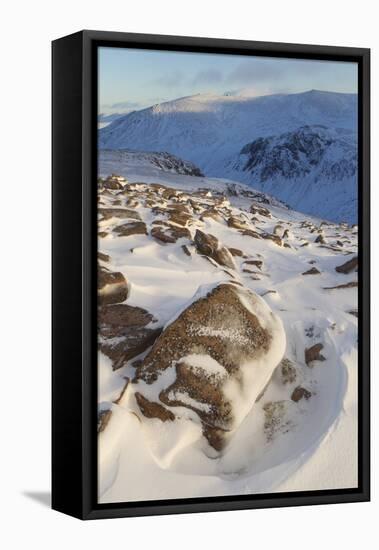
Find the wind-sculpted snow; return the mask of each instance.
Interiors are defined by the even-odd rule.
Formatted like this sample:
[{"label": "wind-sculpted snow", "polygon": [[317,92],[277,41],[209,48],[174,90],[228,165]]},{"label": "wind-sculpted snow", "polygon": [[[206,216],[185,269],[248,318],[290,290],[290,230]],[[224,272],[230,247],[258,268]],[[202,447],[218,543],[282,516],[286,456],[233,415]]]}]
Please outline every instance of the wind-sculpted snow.
[{"label": "wind-sculpted snow", "polygon": [[[333,223],[292,210],[277,200],[235,182],[166,172],[148,162],[131,162],[129,174],[126,162],[122,163],[122,173],[116,171],[112,152],[100,158],[101,175],[122,174],[129,181],[114,176],[99,183],[99,265],[110,281],[126,281],[128,292],[113,293],[111,303],[101,303],[99,318],[99,502],[114,502],[332,488],[357,486],[357,226]],[[240,402],[242,410],[234,409],[238,421],[220,426],[229,430],[226,445],[212,446],[213,439],[205,437],[204,428],[217,413],[210,407],[223,405],[217,392],[229,366],[221,352],[227,350],[233,363],[241,361],[237,351],[244,347],[248,328],[228,310],[224,320],[221,306],[208,318],[205,308],[198,326],[185,312],[222,284],[237,290],[240,303],[249,309],[249,296],[257,296],[253,310],[263,329],[269,326],[270,311],[283,332],[270,340],[277,343],[273,358],[262,355],[262,378],[248,376],[235,394],[226,392],[233,406]],[[185,325],[187,336],[193,332],[198,347],[180,345],[184,332],[168,331],[182,324],[184,319],[195,326]],[[228,266],[222,263],[214,251],[227,250]],[[207,372],[207,400],[198,380]],[[165,334],[170,336],[170,356],[161,345]],[[208,342],[213,351],[198,348]],[[108,172],[104,169],[106,161],[113,163]]]}]

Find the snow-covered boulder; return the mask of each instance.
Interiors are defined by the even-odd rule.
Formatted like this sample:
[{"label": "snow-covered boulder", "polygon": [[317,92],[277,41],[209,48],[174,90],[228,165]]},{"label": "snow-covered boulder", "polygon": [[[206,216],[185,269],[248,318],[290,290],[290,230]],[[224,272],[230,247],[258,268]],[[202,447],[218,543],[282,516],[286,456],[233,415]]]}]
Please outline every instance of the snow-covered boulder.
[{"label": "snow-covered boulder", "polygon": [[[231,435],[238,427],[249,412],[270,378],[274,370],[283,357],[286,339],[281,321],[271,310],[261,297],[238,284],[230,283],[221,283],[211,287],[201,287],[189,305],[167,325],[138,369],[134,382],[137,384],[136,391],[145,398],[144,406],[140,408],[144,416],[162,418],[162,406],[179,418],[188,418],[201,424],[203,433],[211,446],[218,451],[222,449]],[[154,415],[154,410],[158,410],[154,403],[159,405],[160,415]],[[146,414],[146,401],[150,405]],[[172,420],[168,413],[164,419]]]}]

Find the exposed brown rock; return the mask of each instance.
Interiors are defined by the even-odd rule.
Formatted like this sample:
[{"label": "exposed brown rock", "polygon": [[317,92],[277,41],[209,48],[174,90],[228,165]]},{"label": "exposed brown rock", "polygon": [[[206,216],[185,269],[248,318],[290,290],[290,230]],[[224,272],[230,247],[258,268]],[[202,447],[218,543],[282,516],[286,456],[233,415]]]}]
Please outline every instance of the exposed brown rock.
[{"label": "exposed brown rock", "polygon": [[262,235],[255,231],[250,229],[245,229],[240,231],[240,233],[243,235],[249,236],[254,238],[261,239],[262,237]]},{"label": "exposed brown rock", "polygon": [[141,220],[139,213],[133,210],[124,208],[99,208],[97,212],[101,215],[103,220],[107,220],[112,218],[127,219]]},{"label": "exposed brown rock", "polygon": [[191,257],[191,254],[190,250],[187,245],[182,245],[182,247],[181,247],[183,251],[187,256]]},{"label": "exposed brown rock", "polygon": [[244,253],[240,250],[236,248],[228,248],[229,252],[233,255],[231,256],[240,257],[246,257]]},{"label": "exposed brown rock", "polygon": [[288,358],[283,358],[279,366],[282,381],[284,385],[287,384],[291,384],[295,382],[297,377],[297,373],[296,369],[294,365]]},{"label": "exposed brown rock", "polygon": [[151,231],[151,235],[158,240],[164,243],[174,243],[180,238],[184,238],[191,239],[191,233],[187,228],[170,225],[166,226],[162,225],[153,227]]},{"label": "exposed brown rock", "polygon": [[358,258],[356,255],[355,257],[341,265],[336,267],[335,270],[339,273],[349,274],[353,271],[357,271],[358,267]]},{"label": "exposed brown rock", "polygon": [[342,289],[353,288],[358,287],[358,282],[354,281],[353,281],[339,285],[331,287],[323,287],[324,290],[329,290]]},{"label": "exposed brown rock", "polygon": [[135,396],[138,405],[143,415],[149,418],[158,418],[163,422],[168,421],[172,421],[175,419],[175,415],[169,410],[165,407],[156,402],[152,402],[147,399],[140,393],[136,391]]},{"label": "exposed brown rock", "polygon": [[[164,331],[156,341],[153,347],[137,370],[135,382],[142,380],[148,384],[153,384],[161,372],[175,365],[176,377],[172,384],[160,392],[159,401],[170,407],[186,407],[194,410],[202,421],[204,433],[210,443],[218,450],[222,447],[223,433],[234,428],[234,418],[232,406],[222,390],[224,384],[232,377],[238,380],[240,364],[247,357],[252,358],[268,352],[271,341],[271,334],[261,326],[258,318],[241,304],[235,284],[223,283],[192,304],[172,323]],[[192,367],[185,358],[194,354],[206,354],[225,368],[225,374],[210,374],[200,368]],[[238,334],[238,338],[230,346],[230,339],[222,336],[230,325]],[[254,300],[254,294],[248,292],[249,296]]]},{"label": "exposed brown rock", "polygon": [[262,216],[270,218],[272,217],[270,211],[266,208],[261,205],[262,204],[257,203],[253,203],[251,206],[250,211],[253,215],[258,214]]},{"label": "exposed brown rock", "polygon": [[207,218],[210,218],[220,223],[221,221],[222,223],[223,219],[220,213],[214,208],[209,208],[203,212],[200,217],[201,222],[202,221]]},{"label": "exposed brown rock", "polygon": [[99,265],[98,268],[98,281],[97,285],[98,291],[98,302],[100,305],[115,304],[122,302],[128,298],[128,288],[126,280],[124,276],[121,272],[113,272],[104,267]]},{"label": "exposed brown rock", "polygon": [[207,234],[199,230],[197,230],[194,238],[194,242],[199,253],[203,254],[213,259],[217,264],[233,269],[235,268],[235,264],[232,256],[228,249],[220,244],[217,238],[211,234]]},{"label": "exposed brown rock", "polygon": [[282,246],[282,242],[281,238],[277,235],[269,233],[262,233],[260,238],[272,240],[273,242],[279,246]]},{"label": "exposed brown rock", "polygon": [[128,222],[114,228],[115,233],[120,236],[127,236],[139,234],[147,235],[147,229],[145,223],[140,221],[134,222]]},{"label": "exposed brown rock", "polygon": [[358,310],[351,310],[346,313],[348,313],[358,318]]},{"label": "exposed brown rock", "polygon": [[110,258],[110,256],[106,254],[101,252],[102,251],[98,251],[98,259],[101,261],[105,262],[109,262]]},{"label": "exposed brown rock", "polygon": [[263,265],[263,261],[261,260],[247,260],[243,262],[245,263],[243,264],[248,265],[253,265],[260,269],[261,269]]},{"label": "exposed brown rock", "polygon": [[326,244],[326,242],[322,234],[319,234],[316,238],[314,242],[317,243],[322,244]]},{"label": "exposed brown rock", "polygon": [[99,308],[98,313],[98,317],[99,349],[112,360],[112,365],[114,370],[120,368],[125,365],[127,361],[143,352],[152,345],[161,332],[161,327],[154,329],[146,327],[149,323],[154,322],[153,316],[144,309],[123,304],[116,304]]},{"label": "exposed brown rock", "polygon": [[238,217],[234,216],[230,216],[227,221],[228,228],[229,227],[239,229],[248,229],[249,225],[247,221]]},{"label": "exposed brown rock", "polygon": [[325,357],[320,353],[323,348],[324,347],[322,343],[318,343],[310,347],[305,349],[305,361],[308,366],[314,361],[325,361]]},{"label": "exposed brown rock", "polygon": [[312,268],[302,273],[302,275],[314,275],[321,274],[321,273],[316,267],[312,267]]},{"label": "exposed brown rock", "polygon": [[292,401],[297,402],[301,400],[302,399],[309,400],[312,395],[310,391],[301,386],[297,386],[292,393],[291,396]]},{"label": "exposed brown rock", "polygon": [[112,413],[113,412],[109,409],[106,410],[103,410],[99,411],[98,416],[97,432],[99,433],[105,430],[106,427],[110,420]]}]

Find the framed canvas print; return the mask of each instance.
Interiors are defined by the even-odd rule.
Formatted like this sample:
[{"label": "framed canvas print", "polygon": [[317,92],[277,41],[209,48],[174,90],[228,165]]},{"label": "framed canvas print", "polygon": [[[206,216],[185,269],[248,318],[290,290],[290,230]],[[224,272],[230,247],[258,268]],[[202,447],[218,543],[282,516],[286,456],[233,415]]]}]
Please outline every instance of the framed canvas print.
[{"label": "framed canvas print", "polygon": [[85,31],[53,41],[53,508],[83,519],[362,501],[369,500],[369,55],[366,49]]}]

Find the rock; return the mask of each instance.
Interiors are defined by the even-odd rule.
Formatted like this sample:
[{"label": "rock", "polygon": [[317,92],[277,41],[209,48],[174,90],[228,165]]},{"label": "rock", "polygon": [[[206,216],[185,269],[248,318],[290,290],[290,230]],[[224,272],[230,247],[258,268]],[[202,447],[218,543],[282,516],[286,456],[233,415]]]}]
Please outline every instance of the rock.
[{"label": "rock", "polygon": [[282,242],[281,238],[277,235],[269,233],[262,233],[260,238],[272,240],[273,242],[279,246],[282,246]]},{"label": "rock", "polygon": [[143,222],[137,221],[135,222],[128,222],[119,226],[115,227],[113,231],[119,236],[127,236],[139,234],[145,235],[149,234],[147,232],[146,224]]},{"label": "rock", "polygon": [[128,219],[141,220],[139,213],[133,210],[124,208],[99,208],[98,213],[102,216],[102,220],[108,220],[112,218],[124,219]]},{"label": "rock", "polygon": [[123,185],[122,184],[118,179],[110,177],[109,177],[104,181],[103,182],[103,187],[104,189],[117,190],[121,190],[123,189]]},{"label": "rock", "polygon": [[289,230],[288,228],[284,230],[282,237],[282,239],[287,238],[289,238]]},{"label": "rock", "polygon": [[277,294],[277,291],[272,289],[270,289],[266,291],[261,294],[262,298],[263,297],[269,294]]},{"label": "rock", "polygon": [[147,399],[140,393],[136,391],[135,396],[138,405],[143,415],[148,418],[157,418],[163,422],[167,421],[171,421],[175,419],[175,415],[169,410],[165,407],[156,402],[152,402]]},{"label": "rock", "polygon": [[124,275],[120,272],[113,272],[104,267],[99,265],[98,268],[98,281],[97,285],[98,291],[98,302],[100,305],[115,304],[125,301],[127,299],[129,292],[128,286]]},{"label": "rock", "polygon": [[190,231],[186,228],[182,227],[167,225],[166,226],[162,225],[163,226],[157,226],[153,227],[151,231],[151,235],[156,239],[164,243],[174,243],[180,238],[184,238],[191,239],[191,235]]},{"label": "rock", "polygon": [[143,352],[152,345],[163,329],[159,328],[154,329],[146,327],[155,320],[151,314],[142,308],[130,306],[126,304],[116,304],[98,308],[98,319],[99,349],[108,357],[112,360],[112,365],[114,370],[118,369],[125,365],[127,361]]},{"label": "rock", "polygon": [[110,256],[106,254],[101,252],[102,251],[98,251],[98,260],[105,262],[109,262],[110,260]]},{"label": "rock", "polygon": [[296,369],[294,365],[289,359],[285,358],[283,358],[279,366],[281,375],[281,378],[284,385],[289,384],[291,384],[295,382],[297,377],[297,373]]},{"label": "rock", "polygon": [[320,352],[323,348],[324,347],[322,343],[318,343],[310,347],[305,349],[305,361],[308,366],[314,361],[325,361],[325,357],[324,356],[320,354]]},{"label": "rock", "polygon": [[289,431],[291,427],[291,422],[286,418],[290,402],[292,401],[279,400],[281,401],[272,401],[268,402],[262,407],[265,414],[264,431],[268,442],[272,441],[275,437],[277,433],[285,433]]},{"label": "rock", "polygon": [[110,409],[105,409],[107,410],[103,410],[99,411],[98,416],[97,432],[99,433],[105,430],[106,427],[109,422],[110,419],[112,414],[112,410]]},{"label": "rock", "polygon": [[339,285],[331,287],[323,287],[324,290],[329,290],[342,289],[353,288],[358,287],[358,282],[354,281],[353,281]]},{"label": "rock", "polygon": [[322,244],[326,244],[326,242],[322,234],[319,234],[316,238],[314,242],[317,243]]},{"label": "rock", "polygon": [[259,214],[259,215],[270,218],[272,217],[270,211],[266,208],[261,205],[262,204],[257,203],[253,203],[251,206],[250,211],[253,215]]},{"label": "rock", "polygon": [[236,248],[228,248],[228,249],[232,256],[239,257],[246,257],[246,255],[240,250]]},{"label": "rock", "polygon": [[[278,224],[274,227],[273,232],[273,234],[281,237],[282,236],[284,231],[284,227],[282,225]],[[286,231],[288,231],[287,229]]]},{"label": "rock", "polygon": [[[208,291],[202,290],[194,300],[172,323],[167,326],[137,370],[135,383],[142,382],[140,393],[144,393],[145,384],[150,385],[156,382],[159,390],[159,405],[169,407],[184,407],[196,413],[203,429],[203,433],[210,445],[219,450],[225,445],[228,433],[238,428],[272,374],[285,350],[285,335],[281,322],[271,311],[265,302],[253,292],[232,283],[222,283]],[[175,369],[175,378],[165,376],[166,369]],[[167,380],[166,387],[162,387],[162,381]]]},{"label": "rock", "polygon": [[261,260],[247,260],[243,262],[245,263],[243,264],[248,265],[253,265],[260,269],[261,269],[263,265],[263,261]]},{"label": "rock", "polygon": [[348,311],[346,312],[358,318],[358,310],[350,310]]},{"label": "rock", "polygon": [[301,386],[297,386],[292,393],[291,398],[292,401],[297,402],[304,398],[305,400],[309,400],[312,395],[310,391]]},{"label": "rock", "polygon": [[335,271],[339,273],[348,274],[352,272],[353,271],[357,271],[358,267],[358,258],[356,255],[355,257],[343,264],[335,268]]},{"label": "rock", "polygon": [[187,245],[182,245],[182,247],[181,247],[183,251],[187,256],[191,257],[191,254],[190,250]]},{"label": "rock", "polygon": [[235,216],[231,216],[227,219],[227,223],[228,227],[239,229],[248,229],[249,225],[247,221],[242,219]]},{"label": "rock", "polygon": [[259,233],[253,230],[249,229],[244,229],[246,230],[242,230],[239,232],[243,235],[249,236],[255,238],[260,239],[263,237]]},{"label": "rock", "polygon": [[108,234],[108,232],[103,231],[99,231],[101,232],[98,232],[98,237],[101,238],[105,238]]},{"label": "rock", "polygon": [[188,224],[189,221],[193,219],[191,215],[184,212],[174,212],[172,213],[171,213],[168,219],[170,223],[171,222],[184,227]]},{"label": "rock", "polygon": [[315,267],[312,268],[302,273],[302,275],[312,275],[321,274],[321,272]]},{"label": "rock", "polygon": [[203,212],[200,217],[200,220],[203,221],[207,218],[210,218],[220,223],[224,220],[223,219],[219,212],[214,208],[209,208]]},{"label": "rock", "polygon": [[218,264],[227,267],[231,269],[235,269],[235,264],[232,255],[226,247],[222,246],[216,237],[210,234],[207,234],[197,229],[194,239],[194,242],[198,252],[207,256],[214,260]]}]

